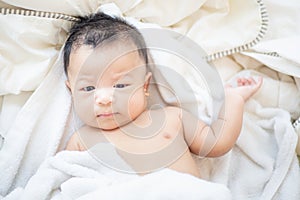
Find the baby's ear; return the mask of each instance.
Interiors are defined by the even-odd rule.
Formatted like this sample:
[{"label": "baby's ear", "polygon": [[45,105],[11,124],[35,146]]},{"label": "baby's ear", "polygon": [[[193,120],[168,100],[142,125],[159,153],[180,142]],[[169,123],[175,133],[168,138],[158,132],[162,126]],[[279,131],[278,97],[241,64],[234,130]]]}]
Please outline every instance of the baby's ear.
[{"label": "baby's ear", "polygon": [[148,72],[145,77],[144,88],[145,89],[147,90],[149,86],[150,81],[152,76],[152,73],[150,72]]},{"label": "baby's ear", "polygon": [[66,79],[65,84],[71,93],[71,89],[69,80],[67,80]]}]

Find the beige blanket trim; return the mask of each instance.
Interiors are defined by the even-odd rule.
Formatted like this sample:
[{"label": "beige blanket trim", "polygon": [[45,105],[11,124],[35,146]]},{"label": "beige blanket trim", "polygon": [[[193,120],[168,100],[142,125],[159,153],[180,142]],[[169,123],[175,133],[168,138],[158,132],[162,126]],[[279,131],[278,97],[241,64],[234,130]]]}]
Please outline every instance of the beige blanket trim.
[{"label": "beige blanket trim", "polygon": [[[261,22],[261,26],[259,31],[257,35],[252,41],[242,45],[229,49],[217,52],[210,55],[207,55],[204,59],[209,62],[233,54],[248,50],[249,49],[255,45],[260,42],[265,35],[268,27],[268,16],[266,8],[262,0],[256,0],[259,7]],[[7,15],[13,14],[16,15],[33,16],[40,17],[57,19],[61,19],[69,21],[78,21],[78,18],[75,16],[68,15],[60,13],[52,12],[48,12],[31,10],[12,8],[0,8],[0,14]]]}]

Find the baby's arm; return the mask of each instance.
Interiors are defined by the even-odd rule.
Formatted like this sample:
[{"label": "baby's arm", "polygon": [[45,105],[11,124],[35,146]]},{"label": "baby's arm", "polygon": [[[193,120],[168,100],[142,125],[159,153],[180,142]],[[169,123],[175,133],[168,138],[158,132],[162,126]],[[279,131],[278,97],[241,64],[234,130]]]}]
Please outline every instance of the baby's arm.
[{"label": "baby's arm", "polygon": [[262,83],[262,77],[257,82],[252,78],[247,79],[243,78],[237,79],[237,87],[227,86],[225,89],[225,102],[219,115],[218,119],[209,126],[199,120],[194,118],[191,114],[183,111],[182,115],[183,127],[185,138],[192,152],[201,156],[206,156],[213,157],[220,156],[224,154],[230,150],[234,145],[240,133],[242,125],[244,103],[261,87]]}]

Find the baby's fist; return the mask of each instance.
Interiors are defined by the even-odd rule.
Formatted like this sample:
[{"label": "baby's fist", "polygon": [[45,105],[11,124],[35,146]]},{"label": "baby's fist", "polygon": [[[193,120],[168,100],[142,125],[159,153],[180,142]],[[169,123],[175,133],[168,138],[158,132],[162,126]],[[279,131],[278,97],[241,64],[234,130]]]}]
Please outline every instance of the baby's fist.
[{"label": "baby's fist", "polygon": [[237,81],[237,87],[234,87],[230,85],[226,85],[225,87],[225,91],[227,92],[231,92],[235,93],[239,95],[246,101],[258,91],[261,86],[263,82],[263,78],[261,77],[259,77],[258,81],[256,81],[251,77],[249,78],[239,78],[235,81]]}]

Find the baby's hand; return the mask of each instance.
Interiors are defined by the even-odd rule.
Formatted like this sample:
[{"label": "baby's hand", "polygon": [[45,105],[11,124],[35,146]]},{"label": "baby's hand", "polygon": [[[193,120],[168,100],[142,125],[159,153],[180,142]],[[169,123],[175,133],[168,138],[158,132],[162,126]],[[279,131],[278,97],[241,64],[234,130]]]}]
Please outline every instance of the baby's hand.
[{"label": "baby's hand", "polygon": [[256,93],[261,86],[263,81],[263,79],[261,76],[256,82],[252,77],[250,78],[238,78],[237,81],[237,87],[234,87],[230,85],[229,84],[225,85],[225,92],[232,92],[237,94],[243,97],[244,101],[247,101],[250,97]]}]

